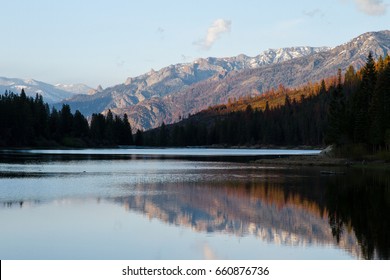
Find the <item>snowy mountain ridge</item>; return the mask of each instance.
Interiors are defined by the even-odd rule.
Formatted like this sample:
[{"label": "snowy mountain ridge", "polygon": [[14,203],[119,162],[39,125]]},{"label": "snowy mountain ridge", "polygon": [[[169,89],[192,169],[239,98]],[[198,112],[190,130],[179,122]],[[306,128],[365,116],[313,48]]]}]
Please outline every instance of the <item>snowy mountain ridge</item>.
[{"label": "snowy mountain ridge", "polygon": [[62,100],[70,98],[76,94],[87,94],[93,90],[93,89],[83,84],[68,84],[70,85],[59,84],[53,85],[43,82],[32,79],[26,79],[14,78],[0,77],[0,94],[3,94],[6,90],[9,92],[14,92],[15,94],[19,94],[23,88],[25,91],[26,95],[34,97],[37,93],[43,96],[45,102],[52,103],[56,103]]}]

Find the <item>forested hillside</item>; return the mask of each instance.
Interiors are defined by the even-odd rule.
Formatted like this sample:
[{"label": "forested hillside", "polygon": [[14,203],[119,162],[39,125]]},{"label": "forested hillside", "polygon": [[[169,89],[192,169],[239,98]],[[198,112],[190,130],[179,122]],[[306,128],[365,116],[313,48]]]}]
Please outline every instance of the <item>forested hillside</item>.
[{"label": "forested hillside", "polygon": [[344,74],[339,70],[334,77],[323,80],[319,83],[311,84],[295,89],[288,89],[281,86],[276,90],[272,90],[258,97],[238,100],[230,100],[227,104],[211,107],[176,124],[167,126],[163,124],[160,128],[146,132],[144,136],[144,145],[160,146],[237,145],[317,145],[334,144],[341,145],[360,144],[373,150],[385,149],[389,150],[390,142],[390,57],[381,58],[375,63],[370,52],[364,67],[357,72],[351,65]]},{"label": "forested hillside", "polygon": [[93,114],[89,123],[79,111],[72,114],[69,105],[64,104],[60,110],[51,109],[37,93],[36,98],[27,97],[23,90],[20,95],[7,92],[0,96],[0,146],[14,147],[29,146],[58,146],[89,147],[123,145],[163,146],[209,146],[213,145],[226,146],[248,145],[255,146],[295,146],[299,145],[320,146],[327,144],[335,144],[339,146],[349,146],[357,144],[365,149],[375,152],[379,150],[390,150],[390,57],[382,58],[375,62],[370,52],[364,67],[357,72],[351,65],[344,74],[339,70],[334,77],[325,78],[319,83],[309,83],[299,88],[289,89],[282,86],[258,96],[231,100],[226,104],[215,106],[187,118],[173,125],[163,125],[159,128],[145,132],[137,131],[134,141],[127,115],[122,118],[114,116],[110,110],[105,116],[101,114]]},{"label": "forested hillside", "polygon": [[367,32],[341,45],[331,48],[298,47],[267,51],[256,57],[250,57],[243,55],[227,58],[217,58],[197,59],[190,63],[171,65],[156,71],[151,71],[140,76],[127,79],[125,83],[108,88],[93,95],[79,95],[65,101],[75,110],[77,109],[86,116],[101,112],[105,114],[109,109],[115,114],[122,115],[126,113],[133,129],[147,130],[158,127],[164,122],[168,124],[177,122],[181,117],[196,113],[209,107],[228,102],[228,99],[241,98],[247,96],[257,96],[272,88],[276,88],[281,84],[286,87],[296,87],[309,82],[317,81],[336,74],[338,69],[345,71],[351,65],[357,70],[364,66],[367,55],[370,50],[374,58],[385,57],[390,50],[390,30],[385,30],[378,32]]}]

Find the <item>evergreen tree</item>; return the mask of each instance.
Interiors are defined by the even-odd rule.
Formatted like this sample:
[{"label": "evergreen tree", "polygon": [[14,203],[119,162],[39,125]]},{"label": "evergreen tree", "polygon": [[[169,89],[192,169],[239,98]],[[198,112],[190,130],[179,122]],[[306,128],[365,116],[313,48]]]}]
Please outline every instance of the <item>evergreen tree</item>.
[{"label": "evergreen tree", "polygon": [[110,109],[109,109],[105,118],[105,124],[104,135],[104,139],[110,144],[115,144],[118,139],[115,139],[114,123],[114,119],[113,114]]},{"label": "evergreen tree", "polygon": [[119,128],[120,134],[120,140],[119,144],[124,145],[134,145],[133,137],[132,135],[132,131],[128,118],[127,114],[124,114],[123,119],[120,124],[121,127]]},{"label": "evergreen tree", "polygon": [[73,116],[71,112],[70,106],[66,104],[64,104],[63,103],[62,108],[59,113],[59,130],[61,137],[70,137],[72,133],[73,121]]},{"label": "evergreen tree", "polygon": [[326,93],[326,86],[325,81],[323,78],[321,81],[319,92],[319,94],[322,94]]},{"label": "evergreen tree", "polygon": [[379,76],[375,93],[374,98],[374,102],[372,111],[376,113],[372,126],[372,144],[376,145],[382,142],[389,150],[390,142],[390,138],[388,137],[390,134],[390,62],[384,69]]},{"label": "evergreen tree", "polygon": [[164,122],[163,121],[162,126],[161,124],[159,131],[160,129],[159,136],[159,146],[163,147],[167,146],[168,140],[168,133]]},{"label": "evergreen tree", "polygon": [[35,138],[35,135],[33,125],[34,116],[32,111],[32,107],[33,102],[32,98],[27,98],[24,89],[21,90],[20,98],[14,97],[17,101],[12,105],[16,105],[15,111],[12,113],[18,112],[20,113],[14,116],[15,124],[11,133],[11,143],[15,143],[17,145],[32,145]]},{"label": "evergreen tree", "polygon": [[143,137],[143,133],[142,131],[138,129],[135,136],[135,145],[138,146],[143,146],[144,144]]},{"label": "evergreen tree", "polygon": [[[41,96],[28,97],[23,89],[19,96],[6,91],[4,95],[0,95],[0,146],[30,146],[51,143],[75,144],[82,143],[95,146],[108,145],[144,145],[178,146],[217,145],[322,145],[325,131],[328,143],[347,144],[351,142],[371,145],[375,149],[390,148],[390,60],[389,56],[374,62],[370,52],[365,67],[357,72],[352,66],[348,68],[342,81],[341,70],[337,74],[337,78],[323,80],[318,84],[309,84],[299,89],[288,89],[280,86],[278,91],[271,91],[264,97],[242,98],[238,101],[230,101],[229,106],[223,105],[212,107],[207,111],[191,116],[178,124],[166,126],[164,122],[160,128],[144,133],[138,129],[134,140],[126,113],[122,119],[108,111],[106,116],[99,114],[92,114],[90,126],[84,116],[78,110],[73,115],[69,106],[64,104],[59,112],[53,108],[51,112]],[[73,138],[82,139],[81,143]]]},{"label": "evergreen tree", "polygon": [[380,56],[377,63],[376,64],[376,69],[377,73],[379,73],[383,71],[385,67],[385,61],[384,61],[382,56]]},{"label": "evergreen tree", "polygon": [[57,142],[60,141],[61,137],[60,128],[60,119],[58,111],[54,108],[53,108],[49,118],[49,132],[50,138]]},{"label": "evergreen tree", "polygon": [[343,88],[345,92],[346,97],[348,97],[349,98],[352,93],[356,92],[356,90],[359,86],[359,79],[357,75],[353,66],[349,66],[344,76],[344,84]]},{"label": "evergreen tree", "polygon": [[327,130],[326,139],[326,143],[332,143],[340,145],[341,144],[345,144],[347,141],[347,129],[346,131],[347,122],[345,98],[343,91],[342,79],[341,74],[341,69],[338,69],[337,82],[336,88],[331,89],[331,100],[329,106],[329,117],[328,115],[329,125]]},{"label": "evergreen tree", "polygon": [[72,129],[72,136],[74,137],[81,138],[85,138],[87,137],[89,133],[89,129],[88,122],[78,109],[75,113],[74,115]]},{"label": "evergreen tree", "polygon": [[375,88],[377,72],[376,71],[375,63],[372,56],[372,52],[370,52],[368,56],[366,64],[362,71],[362,80],[360,88],[357,92],[353,101],[354,105],[352,109],[354,113],[354,141],[357,143],[368,143],[369,135],[369,124],[372,119],[369,113],[369,107],[371,103]]},{"label": "evergreen tree", "polygon": [[48,124],[49,112],[49,108],[47,104],[44,104],[42,96],[38,94],[37,93],[32,106],[32,109],[34,117],[33,120],[33,124],[34,134],[35,134],[37,138],[48,138],[49,134]]},{"label": "evergreen tree", "polygon": [[26,94],[23,87],[20,94],[20,98],[22,102],[24,102],[28,99],[27,98]]},{"label": "evergreen tree", "polygon": [[92,139],[97,143],[102,143],[104,139],[105,133],[105,118],[102,114],[98,113],[100,114],[92,114],[92,116],[90,128],[90,134]]},{"label": "evergreen tree", "polygon": [[124,133],[126,136],[125,138],[128,145],[134,145],[134,141],[133,138],[131,125],[130,125],[127,114],[124,114],[123,120],[124,126]]}]

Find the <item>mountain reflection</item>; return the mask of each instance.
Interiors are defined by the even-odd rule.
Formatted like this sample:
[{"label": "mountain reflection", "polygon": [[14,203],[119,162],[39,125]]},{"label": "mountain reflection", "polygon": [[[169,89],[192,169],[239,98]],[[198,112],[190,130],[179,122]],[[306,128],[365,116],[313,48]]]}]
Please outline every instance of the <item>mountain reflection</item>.
[{"label": "mountain reflection", "polygon": [[138,195],[116,198],[115,201],[124,205],[128,210],[141,212],[150,218],[156,218],[167,223],[191,228],[196,231],[231,234],[239,236],[253,235],[265,241],[277,244],[296,246],[324,245],[329,246],[338,246],[347,251],[357,258],[376,259],[389,259],[389,223],[387,219],[390,209],[389,178],[385,176],[379,177],[375,174],[362,174],[358,172],[351,172],[344,176],[274,176],[239,178],[223,182],[181,183],[137,185],[135,189]]},{"label": "mountain reflection", "polygon": [[[174,166],[174,174],[171,169],[153,171],[149,168],[149,173],[140,169],[144,177],[149,176],[149,180],[143,180],[138,171],[127,172],[128,161],[123,166],[117,165],[123,169],[100,176],[100,165],[88,172],[78,172],[75,177],[73,169],[61,173],[56,169],[39,172],[39,180],[29,174],[36,172],[34,165],[22,174],[7,180],[3,192],[9,196],[1,198],[0,208],[26,208],[51,203],[86,199],[110,201],[123,206],[130,211],[141,213],[149,218],[156,218],[168,224],[191,228],[193,231],[241,236],[251,235],[270,243],[301,247],[314,245],[333,246],[341,248],[357,258],[366,259],[390,259],[390,220],[390,172],[346,169],[344,175],[322,176],[319,169],[314,168],[302,169],[285,169],[261,168],[249,165],[224,165],[225,169],[199,168],[188,168],[181,170]],[[43,188],[37,194],[32,185],[42,183]],[[14,181],[16,178],[30,176],[32,181]],[[69,187],[68,179],[75,184]],[[18,182],[26,184],[18,188]],[[85,184],[93,187],[83,189]],[[99,182],[102,178],[107,181]]]}]

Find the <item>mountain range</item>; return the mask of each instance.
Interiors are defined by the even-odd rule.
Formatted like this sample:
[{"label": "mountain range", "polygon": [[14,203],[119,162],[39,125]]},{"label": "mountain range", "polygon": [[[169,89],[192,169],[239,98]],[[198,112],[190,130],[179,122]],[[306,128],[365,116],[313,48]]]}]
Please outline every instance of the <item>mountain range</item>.
[{"label": "mountain range", "polygon": [[[332,230],[329,224],[326,210],[316,202],[311,199],[303,198],[298,192],[293,195],[278,188],[261,185],[253,178],[252,184],[246,186],[248,192],[242,192],[236,187],[244,184],[236,182],[236,178],[231,173],[230,184],[215,182],[211,185],[206,182],[203,186],[185,183],[178,183],[167,185],[162,194],[149,197],[145,195],[124,197],[115,199],[118,204],[122,204],[127,210],[140,213],[151,219],[157,219],[164,223],[186,227],[198,232],[216,233],[240,236],[253,236],[265,242],[290,246],[326,245],[331,246],[338,246],[345,249],[354,256],[361,258],[362,254],[357,242],[355,232],[346,230],[342,234],[338,244],[332,234]],[[157,184],[139,185],[135,187],[140,194],[145,193],[145,189],[152,190],[161,194],[161,187]],[[318,190],[318,185],[312,188]]]},{"label": "mountain range", "polygon": [[0,93],[3,93],[7,90],[19,94],[23,88],[25,91],[26,95],[34,97],[37,93],[43,96],[44,100],[50,104],[60,102],[65,99],[70,98],[77,94],[82,94],[82,95],[95,93],[97,91],[84,84],[59,84],[53,85],[43,82],[32,79],[26,79],[12,78],[0,77]]},{"label": "mountain range", "polygon": [[298,47],[278,49],[270,49],[255,57],[250,57],[243,55],[227,58],[201,58],[189,63],[171,65],[158,71],[153,70],[143,75],[127,79],[124,83],[111,87],[92,95],[76,95],[64,101],[74,108],[87,115],[98,112],[106,113],[109,109],[115,114],[122,115],[126,113],[134,130],[138,129],[145,130],[159,126],[164,122],[171,123],[196,112],[221,103],[227,103],[229,99],[237,99],[241,97],[258,95],[267,90],[277,87],[281,84],[288,87],[297,86],[324,78],[336,75],[338,69],[345,70],[351,65],[358,69],[364,65],[368,54],[371,50],[375,59],[386,55],[390,49],[390,31],[382,31],[365,33],[344,44],[332,48],[326,47]]},{"label": "mountain range", "polygon": [[[159,113],[166,114],[168,113],[156,103],[162,102],[161,104],[165,103],[164,97],[170,96],[178,94],[203,81],[212,80],[219,77],[223,77],[232,72],[236,73],[248,69],[255,69],[267,65],[285,62],[289,60],[328,50],[328,47],[291,47],[293,48],[274,49],[270,49],[255,57],[250,57],[242,54],[234,57],[222,58],[215,58],[213,57],[197,59],[191,63],[183,63],[169,66],[157,71],[152,70],[147,73],[137,77],[129,78],[123,83],[106,89],[91,96],[78,95],[64,101],[72,106],[72,108],[80,110],[84,115],[90,115],[93,113],[106,111],[110,109],[117,114],[122,114],[126,113],[130,116],[130,122],[134,128],[146,129],[154,127],[163,121],[171,121],[163,116]],[[143,107],[143,113],[137,110],[137,114],[141,113],[145,116],[137,116],[133,111],[134,105],[143,104],[148,108]],[[146,121],[137,121],[138,117],[146,118]],[[153,107],[147,106],[148,102],[153,102]]]},{"label": "mountain range", "polygon": [[90,116],[94,113],[106,113],[109,109],[115,114],[120,115],[127,114],[131,125],[134,131],[138,129],[145,130],[160,126],[162,122],[172,123],[209,107],[245,96],[255,96],[282,84],[287,87],[299,86],[308,82],[313,82],[336,75],[338,69],[344,70],[351,65],[358,69],[364,65],[368,54],[371,50],[374,60],[389,53],[390,47],[390,31],[370,32],[361,35],[344,44],[332,48],[328,47],[295,47],[276,49],[270,49],[254,57],[250,57],[243,54],[237,56],[224,58],[200,58],[190,63],[181,63],[165,67],[157,71],[152,70],[140,76],[127,78],[124,83],[103,89],[99,86],[97,90],[81,84],[73,85],[52,85],[34,80],[11,79],[0,77],[0,91],[7,89],[19,93],[23,87],[28,95],[42,94],[45,101],[59,108],[65,103],[69,104],[74,111],[78,110],[86,116]]}]

